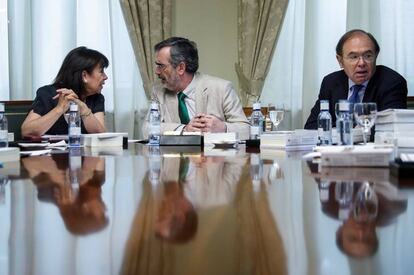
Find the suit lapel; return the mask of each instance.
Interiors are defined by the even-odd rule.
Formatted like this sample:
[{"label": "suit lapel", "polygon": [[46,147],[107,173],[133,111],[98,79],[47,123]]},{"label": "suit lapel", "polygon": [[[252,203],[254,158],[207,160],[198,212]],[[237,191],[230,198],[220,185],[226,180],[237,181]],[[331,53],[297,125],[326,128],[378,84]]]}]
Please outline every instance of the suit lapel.
[{"label": "suit lapel", "polygon": [[164,95],[165,101],[164,101],[168,114],[169,115],[172,122],[179,122],[180,120],[178,108],[178,99],[176,94],[171,92],[166,92],[165,90]]},{"label": "suit lapel", "polygon": [[197,82],[198,82],[195,89],[196,89],[195,94],[196,94],[195,98],[196,102],[196,113],[202,113],[206,114],[207,113],[208,95],[208,88],[204,86],[203,81],[201,81],[202,75],[197,75]]},{"label": "suit lapel", "polygon": [[375,72],[373,77],[369,80],[367,87],[364,93],[364,96],[362,102],[374,102],[374,91],[376,88],[376,84],[374,84],[379,82],[376,79],[378,74]]},{"label": "suit lapel", "polygon": [[339,92],[335,93],[334,94],[334,102],[337,102],[342,99],[347,99],[349,90],[348,83],[348,78],[344,71],[342,71],[342,74],[337,84],[337,88],[334,90]]}]

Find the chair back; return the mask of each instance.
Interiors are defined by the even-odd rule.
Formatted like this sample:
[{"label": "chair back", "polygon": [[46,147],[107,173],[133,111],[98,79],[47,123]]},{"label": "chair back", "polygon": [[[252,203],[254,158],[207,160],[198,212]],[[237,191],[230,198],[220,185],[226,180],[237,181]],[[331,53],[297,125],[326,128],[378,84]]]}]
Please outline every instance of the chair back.
[{"label": "chair back", "polygon": [[7,117],[8,123],[8,129],[9,133],[14,132],[14,140],[17,141],[22,139],[21,132],[21,126],[26,117],[28,113],[32,108],[32,100],[19,100],[15,101],[0,101],[0,102],[5,104],[5,113]]}]

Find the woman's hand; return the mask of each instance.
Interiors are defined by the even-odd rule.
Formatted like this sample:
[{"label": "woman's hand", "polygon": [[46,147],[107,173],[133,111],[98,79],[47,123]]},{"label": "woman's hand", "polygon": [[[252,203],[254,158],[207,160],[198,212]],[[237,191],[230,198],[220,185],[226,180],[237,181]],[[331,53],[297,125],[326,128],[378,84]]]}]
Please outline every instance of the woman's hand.
[{"label": "woman's hand", "polygon": [[56,91],[57,93],[53,98],[53,99],[57,99],[58,97],[58,102],[57,107],[61,109],[63,115],[69,108],[70,102],[78,100],[79,102],[77,94],[72,90],[71,89],[61,88]]},{"label": "woman's hand", "polygon": [[86,103],[79,99],[74,99],[73,101],[79,106],[79,110],[81,117],[85,117],[91,115],[92,113],[91,109],[86,105]]}]

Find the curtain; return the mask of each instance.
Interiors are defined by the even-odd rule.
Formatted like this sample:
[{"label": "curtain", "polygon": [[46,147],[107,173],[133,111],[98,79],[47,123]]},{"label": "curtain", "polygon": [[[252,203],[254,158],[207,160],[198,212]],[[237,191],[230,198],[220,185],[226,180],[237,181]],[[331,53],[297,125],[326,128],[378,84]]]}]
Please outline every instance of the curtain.
[{"label": "curtain", "polygon": [[153,52],[153,46],[162,40],[171,36],[171,27],[172,5],[170,0],[120,0],[121,6],[135,55],[141,74],[147,98],[151,98],[151,93],[154,82],[154,73],[153,67],[154,63]]},{"label": "curtain", "polygon": [[238,52],[239,54],[238,61],[235,65],[237,74],[239,80],[240,94],[244,106],[251,105],[259,99],[268,70],[273,52],[283,20],[287,5],[288,0],[238,0]]}]

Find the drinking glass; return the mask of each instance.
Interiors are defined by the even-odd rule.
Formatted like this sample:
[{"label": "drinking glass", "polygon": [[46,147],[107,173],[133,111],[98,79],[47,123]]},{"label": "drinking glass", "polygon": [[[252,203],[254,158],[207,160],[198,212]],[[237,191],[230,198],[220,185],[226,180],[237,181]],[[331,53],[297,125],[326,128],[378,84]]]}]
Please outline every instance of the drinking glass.
[{"label": "drinking glass", "polygon": [[359,222],[366,222],[373,221],[377,217],[378,211],[378,197],[375,191],[371,186],[369,182],[363,182],[356,195],[354,206],[354,212],[353,212],[355,220]]},{"label": "drinking glass", "polygon": [[274,126],[274,130],[277,131],[277,128],[279,124],[280,124],[284,117],[284,106],[281,104],[282,105],[274,106],[274,109],[269,109],[269,117],[271,121]]},{"label": "drinking glass", "polygon": [[363,129],[363,137],[364,145],[368,144],[367,143],[367,135],[372,127],[375,123],[376,118],[377,114],[377,107],[376,103],[368,102],[370,103],[358,103],[354,104],[354,115],[356,123],[362,127]]},{"label": "drinking glass", "polygon": [[265,118],[266,124],[265,122],[266,126],[266,131],[272,131],[274,127],[273,124],[270,119],[270,111],[272,111],[276,110],[275,104],[271,103],[269,103],[267,109],[267,114]]}]

